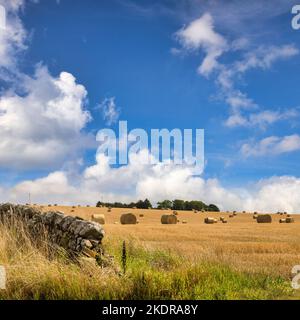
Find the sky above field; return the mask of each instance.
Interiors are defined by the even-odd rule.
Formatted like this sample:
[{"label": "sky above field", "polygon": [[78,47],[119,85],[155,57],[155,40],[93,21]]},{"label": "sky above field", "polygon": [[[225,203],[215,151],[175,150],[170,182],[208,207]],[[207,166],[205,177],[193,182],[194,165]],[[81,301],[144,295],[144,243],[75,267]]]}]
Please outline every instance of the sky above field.
[{"label": "sky above field", "polygon": [[[186,0],[166,1],[108,0],[55,0],[26,1],[22,0],[0,0],[0,4],[6,9],[6,28],[0,31],[0,201],[28,202],[29,192],[33,203],[94,204],[99,200],[128,202],[147,197],[154,203],[160,200],[180,198],[214,203],[226,210],[300,211],[300,89],[300,31],[292,28],[292,7],[298,2],[286,0],[260,1],[225,1]],[[111,128],[117,131],[119,120],[127,120],[129,129],[142,128],[148,132],[152,129],[205,129],[205,167],[202,176],[193,176],[189,167],[162,164],[144,165],[142,160],[148,150],[144,150],[124,166],[109,166],[107,157],[97,153],[96,133],[103,128]]]}]

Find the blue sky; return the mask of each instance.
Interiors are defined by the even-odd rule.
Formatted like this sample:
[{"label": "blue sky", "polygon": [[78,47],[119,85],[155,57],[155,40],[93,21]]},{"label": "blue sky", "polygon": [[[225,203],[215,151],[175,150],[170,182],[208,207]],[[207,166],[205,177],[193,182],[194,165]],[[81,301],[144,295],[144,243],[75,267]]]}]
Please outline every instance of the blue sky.
[{"label": "blue sky", "polygon": [[[300,75],[300,32],[291,28],[291,10],[296,1],[231,1],[225,2],[192,0],[170,1],[139,1],[129,0],[91,1],[70,0],[50,1],[0,0],[8,14],[8,36],[0,33],[0,130],[3,141],[0,145],[0,185],[3,200],[25,201],[29,191],[37,202],[70,202],[93,203],[100,197],[109,200],[119,199],[127,201],[147,196],[155,202],[162,197],[173,198],[182,196],[216,203],[225,209],[300,210],[299,178],[300,142],[299,124],[300,110],[300,93],[298,86]],[[104,158],[95,159],[96,150],[95,135],[98,130],[108,126],[100,106],[103,101],[113,101],[114,117],[111,127],[116,128],[118,120],[127,120],[130,128],[142,128],[148,131],[153,128],[205,128],[205,169],[202,177],[190,177],[185,168],[166,168],[163,173],[157,174],[157,168],[145,168],[133,163],[126,168],[107,168]],[[279,198],[274,204],[274,195]]]}]

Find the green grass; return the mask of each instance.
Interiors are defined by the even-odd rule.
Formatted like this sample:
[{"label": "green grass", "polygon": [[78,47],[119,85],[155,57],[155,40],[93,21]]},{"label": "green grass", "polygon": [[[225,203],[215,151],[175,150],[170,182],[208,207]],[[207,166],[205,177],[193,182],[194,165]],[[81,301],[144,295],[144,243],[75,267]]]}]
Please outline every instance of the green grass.
[{"label": "green grass", "polygon": [[[292,296],[294,293],[290,285],[290,280],[262,273],[253,274],[234,270],[228,266],[220,264],[214,262],[200,261],[196,263],[192,263],[173,253],[162,250],[148,250],[139,245],[134,245],[134,243],[129,243],[127,251],[127,271],[125,275],[122,279],[130,287],[122,294],[126,294],[121,298],[130,299],[206,299],[212,300],[243,299],[278,299],[284,296]],[[115,258],[121,259],[115,247]]]},{"label": "green grass", "polygon": [[8,277],[7,290],[0,290],[0,299],[140,299],[212,299],[216,300],[237,299],[278,299],[283,297],[287,299],[296,297],[290,285],[290,280],[282,277],[260,273],[247,273],[216,262],[206,261],[191,262],[169,251],[149,249],[134,240],[126,242],[126,274],[122,273],[122,239],[109,239],[110,243],[105,243],[106,251],[114,257],[114,262],[112,267],[102,269],[94,263],[84,260],[79,264],[71,263],[63,254],[49,255],[50,247],[45,248],[45,243],[41,246],[34,245],[27,239],[25,234],[16,237],[14,233],[0,226],[0,265],[6,266]]}]

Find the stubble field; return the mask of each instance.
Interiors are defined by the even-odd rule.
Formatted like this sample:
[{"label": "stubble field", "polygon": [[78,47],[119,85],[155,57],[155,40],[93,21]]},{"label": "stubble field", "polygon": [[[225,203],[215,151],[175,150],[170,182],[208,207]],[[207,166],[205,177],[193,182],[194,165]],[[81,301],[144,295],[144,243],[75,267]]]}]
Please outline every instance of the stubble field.
[{"label": "stubble field", "polygon": [[[224,263],[240,271],[255,272],[266,272],[287,277],[291,275],[291,270],[294,265],[300,264],[300,218],[294,214],[295,223],[289,224],[280,224],[279,220],[283,216],[272,214],[272,224],[258,224],[251,213],[238,213],[234,218],[229,218],[230,213],[196,213],[189,211],[177,211],[179,223],[175,225],[162,225],[160,219],[162,214],[172,214],[171,210],[139,209],[125,209],[113,208],[109,213],[107,208],[83,207],[55,207],[55,209],[71,215],[76,215],[88,220],[91,219],[92,214],[104,214],[106,222],[104,228],[106,232],[104,244],[108,246],[112,243],[125,241],[139,244],[148,249],[158,249],[177,254],[193,262],[201,260]],[[133,212],[138,217],[139,225],[120,225],[120,219],[121,213]],[[211,225],[204,224],[204,217],[212,217],[217,218],[226,217],[228,224],[219,223]],[[46,206],[45,211],[50,209]],[[181,223],[186,220],[186,224]]]},{"label": "stubble field", "polygon": [[[112,266],[103,268],[88,259],[83,259],[78,263],[74,263],[59,253],[52,254],[53,248],[47,242],[33,243],[22,228],[11,229],[0,223],[0,265],[5,266],[7,273],[7,290],[0,290],[0,299],[158,299],[207,299],[211,300],[246,299],[300,299],[299,291],[291,288],[292,266],[300,264],[300,217],[294,215],[295,223],[287,224],[279,224],[280,215],[272,215],[273,220],[272,224],[258,224],[251,213],[238,213],[234,218],[229,218],[229,213],[196,213],[189,211],[178,211],[179,224],[175,225],[162,225],[160,221],[161,215],[173,213],[166,210],[113,209],[109,213],[107,208],[51,206],[43,206],[43,211],[61,211],[68,215],[73,215],[89,220],[93,214],[104,214],[106,221],[104,228],[106,233],[103,243],[106,254],[112,258]],[[120,214],[129,212],[134,213],[140,222],[136,225],[120,225]],[[210,225],[204,224],[204,217],[213,217],[218,219],[222,216],[228,220],[227,225],[220,222]],[[124,241],[126,249],[124,258]]]}]

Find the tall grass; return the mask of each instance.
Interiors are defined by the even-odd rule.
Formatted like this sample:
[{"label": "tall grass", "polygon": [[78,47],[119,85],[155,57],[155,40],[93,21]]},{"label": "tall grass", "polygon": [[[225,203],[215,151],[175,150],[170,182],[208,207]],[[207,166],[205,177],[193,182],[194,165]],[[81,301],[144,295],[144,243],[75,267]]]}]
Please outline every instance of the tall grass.
[{"label": "tall grass", "polygon": [[[81,259],[79,263],[71,262],[63,252],[54,248],[42,237],[37,242],[32,240],[24,227],[20,223],[9,227],[0,223],[0,264],[6,267],[8,276],[7,289],[0,291],[0,299],[274,299],[293,296],[288,279],[273,276],[263,273],[251,274],[234,270],[225,265],[207,261],[191,262],[169,251],[145,248],[140,242],[126,241],[126,272],[116,272],[114,268],[101,268],[90,259]],[[124,260],[124,248],[122,239],[115,238],[106,243],[106,252],[113,255],[116,267],[121,271]]]}]

